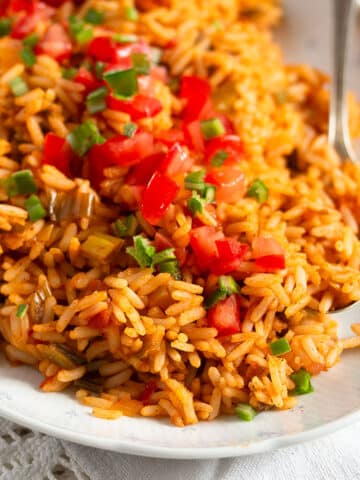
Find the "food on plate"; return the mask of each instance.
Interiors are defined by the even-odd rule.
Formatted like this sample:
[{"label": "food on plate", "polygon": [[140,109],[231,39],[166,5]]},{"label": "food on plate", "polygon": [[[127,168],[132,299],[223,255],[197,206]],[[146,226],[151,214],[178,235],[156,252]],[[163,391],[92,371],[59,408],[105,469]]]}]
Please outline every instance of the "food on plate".
[{"label": "food on plate", "polygon": [[[327,312],[360,299],[360,243],[358,238],[360,207],[360,167],[340,160],[327,142],[328,80],[323,73],[304,65],[284,66],[279,49],[271,40],[271,28],[282,16],[277,2],[269,0],[190,1],[112,0],[64,1],[8,0],[0,5],[0,327],[2,349],[11,365],[26,364],[38,369],[45,378],[39,387],[45,392],[58,392],[75,385],[77,398],[99,418],[111,419],[123,416],[168,417],[178,427],[228,414],[247,422],[268,408],[288,409],[296,405],[296,396],[313,392],[311,377],[335,366],[345,348],[360,346],[360,324],[353,326],[355,337],[339,341],[336,323]],[[351,134],[360,135],[360,105],[349,95]]]}]

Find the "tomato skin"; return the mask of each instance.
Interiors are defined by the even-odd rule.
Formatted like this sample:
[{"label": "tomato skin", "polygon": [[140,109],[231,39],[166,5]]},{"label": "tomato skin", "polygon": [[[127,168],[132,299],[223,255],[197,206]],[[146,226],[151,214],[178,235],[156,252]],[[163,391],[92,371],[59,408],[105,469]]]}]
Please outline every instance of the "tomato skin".
[{"label": "tomato skin", "polygon": [[274,239],[270,237],[256,237],[252,244],[253,251],[253,255],[255,259],[255,265],[263,271],[270,272],[280,269],[284,269],[286,265],[285,258],[285,254],[284,250],[278,242]]},{"label": "tomato skin", "polygon": [[185,144],[185,139],[183,131],[173,128],[172,129],[164,131],[162,131],[156,135],[156,140],[169,147],[170,147],[175,143]]},{"label": "tomato skin", "polygon": [[192,229],[190,236],[190,244],[195,255],[195,260],[197,265],[203,270],[209,270],[214,262],[218,257],[218,252],[216,244],[216,240],[221,240],[224,238],[224,234],[220,231],[217,231],[214,227],[210,226],[203,226],[196,228]]},{"label": "tomato skin", "polygon": [[45,54],[59,61],[63,61],[71,56],[72,48],[72,44],[70,38],[62,25],[57,23],[51,25],[43,37],[35,48],[35,52],[38,54]]},{"label": "tomato skin", "polygon": [[175,198],[179,190],[179,186],[175,182],[165,175],[160,172],[155,172],[149,182],[143,193],[141,205],[141,211],[143,216],[150,224],[155,225],[159,222],[166,212],[171,203]]},{"label": "tomato skin", "polygon": [[29,14],[33,13],[36,4],[36,0],[10,0],[10,9],[14,12],[24,11]]},{"label": "tomato skin", "polygon": [[171,177],[176,175],[179,173],[189,171],[192,165],[192,160],[189,155],[187,151],[178,143],[174,143],[170,148],[162,162],[160,166],[160,171]]},{"label": "tomato skin", "polygon": [[117,98],[112,95],[108,95],[106,100],[107,106],[110,109],[127,113],[131,116],[132,120],[139,120],[143,118],[151,118],[153,117],[162,111],[162,104],[158,99],[150,97],[140,94],[139,94],[130,100],[122,100]]},{"label": "tomato skin", "polygon": [[241,327],[240,314],[240,298],[234,294],[219,302],[213,307],[209,309],[207,320],[209,326],[217,329],[218,333],[218,336],[225,336],[234,334],[240,332]]},{"label": "tomato skin", "polygon": [[193,149],[197,152],[203,152],[205,148],[205,143],[203,135],[201,129],[200,121],[196,120],[191,122],[185,123],[183,125],[183,131],[186,144],[192,149]]},{"label": "tomato skin", "polygon": [[124,167],[131,166],[141,162],[142,159],[152,153],[153,149],[153,137],[149,132],[137,131],[131,138],[121,135],[117,135],[109,139],[101,145],[102,149],[102,153],[107,160],[108,164],[116,165]]},{"label": "tomato skin", "polygon": [[165,154],[160,152],[152,155],[147,156],[138,164],[133,166],[132,170],[129,173],[126,178],[126,183],[130,185],[142,185],[146,186],[152,176],[161,164],[164,158]]},{"label": "tomato skin", "polygon": [[211,267],[211,272],[217,275],[223,275],[228,274],[239,269],[248,250],[248,246],[246,244],[242,244],[236,240],[232,238],[225,238],[225,239],[215,241],[218,253],[218,259],[214,261]]},{"label": "tomato skin", "polygon": [[91,149],[88,155],[88,177],[92,186],[95,190],[99,190],[101,183],[104,179],[104,169],[115,164],[107,157],[107,156],[103,146],[104,144],[100,145],[94,145]]},{"label": "tomato skin", "polygon": [[209,103],[211,92],[211,88],[209,82],[205,79],[195,76],[183,76],[181,80],[180,91],[180,97],[186,101],[183,112],[183,119],[187,122],[191,122],[195,120],[203,119],[203,111],[205,107],[209,107],[208,101]]},{"label": "tomato skin", "polygon": [[144,389],[142,393],[140,394],[139,399],[145,406],[149,404],[151,399],[151,397],[155,392],[157,389],[157,382],[153,380],[149,380],[146,384]]},{"label": "tomato skin", "polygon": [[95,90],[101,86],[101,82],[96,78],[94,74],[84,67],[80,67],[75,76],[73,80],[73,81],[82,85],[85,87],[85,93],[86,95],[92,91]]},{"label": "tomato skin", "polygon": [[212,159],[219,151],[223,151],[227,153],[228,157],[224,161],[224,165],[231,165],[239,163],[243,155],[244,150],[243,143],[237,135],[223,135],[225,136],[215,138],[206,143],[205,160],[207,163],[211,163]]},{"label": "tomato skin", "polygon": [[117,58],[117,52],[116,43],[109,37],[102,36],[104,37],[96,37],[89,43],[87,52],[89,56],[94,58],[99,61],[105,62],[107,63],[116,62]]},{"label": "tomato skin", "polygon": [[48,133],[45,137],[43,154],[42,163],[44,165],[51,165],[55,167],[64,174],[69,177],[71,176],[70,169],[70,163],[73,157],[73,154],[71,148],[67,142],[65,138],[58,137],[58,136],[52,133]]},{"label": "tomato skin", "polygon": [[45,20],[51,17],[55,12],[53,8],[39,1],[35,6],[35,8],[33,12],[29,14],[22,16],[17,20],[13,26],[11,33],[12,38],[20,39],[24,38],[33,32],[38,22]]},{"label": "tomato skin", "polygon": [[243,172],[235,168],[223,165],[221,168],[210,170],[205,179],[206,181],[216,186],[216,200],[219,204],[221,202],[232,203],[237,201],[245,195],[246,191],[245,180],[245,176]]},{"label": "tomato skin", "polygon": [[88,321],[88,326],[101,329],[101,328],[105,328],[109,325],[111,318],[111,311],[108,309],[100,312],[94,316],[90,318],[89,323]]}]

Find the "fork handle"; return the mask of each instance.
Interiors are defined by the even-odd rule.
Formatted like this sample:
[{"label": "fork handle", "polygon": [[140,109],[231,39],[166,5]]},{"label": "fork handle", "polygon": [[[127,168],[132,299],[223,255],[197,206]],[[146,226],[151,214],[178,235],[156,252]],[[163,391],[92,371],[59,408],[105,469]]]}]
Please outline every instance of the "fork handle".
[{"label": "fork handle", "polygon": [[356,0],[333,0],[333,10],[332,14],[333,20],[333,82],[330,103],[329,132],[329,142],[343,159],[349,158],[351,161],[355,161],[355,155],[353,151],[348,123],[348,114],[346,96],[346,69],[348,54],[349,35],[352,25],[351,21],[354,12]]}]

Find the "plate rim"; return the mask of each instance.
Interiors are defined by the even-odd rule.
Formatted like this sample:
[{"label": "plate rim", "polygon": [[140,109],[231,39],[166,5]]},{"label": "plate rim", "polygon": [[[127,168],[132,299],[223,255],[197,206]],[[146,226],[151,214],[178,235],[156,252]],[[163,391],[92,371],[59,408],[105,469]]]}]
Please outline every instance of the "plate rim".
[{"label": "plate rim", "polygon": [[360,420],[360,408],[339,418],[305,431],[296,433],[283,435],[277,438],[268,438],[255,443],[228,446],[208,447],[201,448],[197,447],[186,448],[182,447],[169,447],[141,445],[118,439],[97,438],[91,435],[62,428],[40,420],[29,418],[25,415],[15,412],[0,404],[0,416],[19,425],[56,438],[84,446],[125,454],[163,459],[195,460],[236,457],[265,453],[282,448],[321,438],[348,426],[354,422]]}]

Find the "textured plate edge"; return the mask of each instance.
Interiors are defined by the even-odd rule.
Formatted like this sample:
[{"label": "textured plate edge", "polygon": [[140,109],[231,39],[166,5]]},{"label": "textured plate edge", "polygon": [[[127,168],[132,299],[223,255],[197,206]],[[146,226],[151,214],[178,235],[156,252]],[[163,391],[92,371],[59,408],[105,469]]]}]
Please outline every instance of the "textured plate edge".
[{"label": "textured plate edge", "polygon": [[56,438],[85,446],[126,454],[163,459],[175,459],[192,460],[237,457],[265,453],[278,449],[317,439],[332,433],[353,423],[360,420],[360,410],[355,411],[328,423],[300,433],[285,435],[281,437],[263,440],[252,444],[217,447],[192,448],[162,447],[151,447],[138,444],[133,444],[119,440],[97,439],[89,435],[74,432],[43,422],[34,419],[30,419],[23,415],[14,412],[0,405],[0,416],[17,424]]}]

